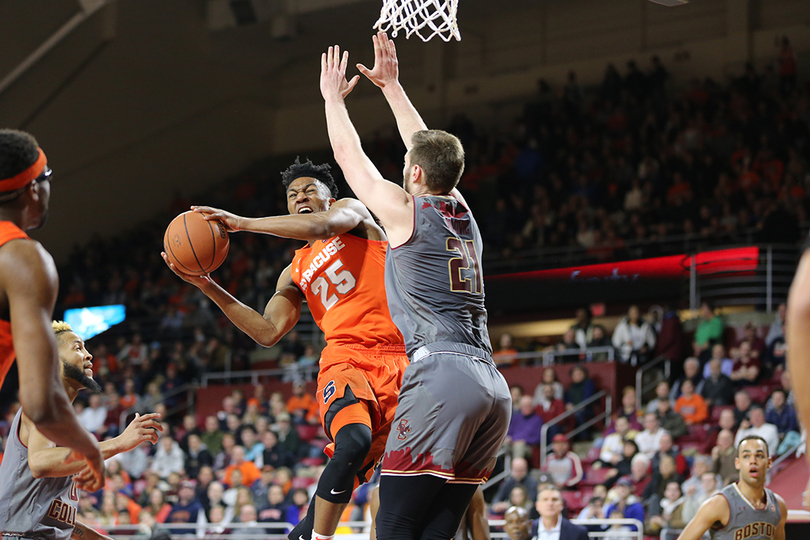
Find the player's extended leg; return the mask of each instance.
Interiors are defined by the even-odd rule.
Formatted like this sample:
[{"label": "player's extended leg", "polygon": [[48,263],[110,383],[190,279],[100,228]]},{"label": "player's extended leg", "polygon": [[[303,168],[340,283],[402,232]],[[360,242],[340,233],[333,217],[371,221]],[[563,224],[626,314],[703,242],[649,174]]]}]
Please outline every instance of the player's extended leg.
[{"label": "player's extended leg", "polygon": [[380,498],[386,501],[386,506],[380,507],[376,521],[376,535],[379,540],[446,540],[453,537],[476,490],[477,485],[447,483],[445,479],[429,475],[418,476],[383,476],[380,480]]},{"label": "player's extended leg", "polygon": [[287,536],[292,540],[304,540],[330,538],[334,535],[341,516],[350,501],[354,488],[360,483],[359,474],[364,467],[372,440],[368,409],[365,403],[356,400],[347,386],[343,399],[334,402],[326,414],[325,425],[328,431],[333,434],[334,444],[334,453],[320,477],[316,491],[306,516]]}]

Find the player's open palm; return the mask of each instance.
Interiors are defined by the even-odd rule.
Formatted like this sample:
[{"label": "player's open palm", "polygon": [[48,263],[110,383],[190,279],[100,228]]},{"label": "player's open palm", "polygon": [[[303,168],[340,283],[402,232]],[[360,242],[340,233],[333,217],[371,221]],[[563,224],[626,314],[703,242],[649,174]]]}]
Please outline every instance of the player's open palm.
[{"label": "player's open palm", "polygon": [[125,452],[134,449],[143,442],[149,442],[156,445],[159,437],[158,431],[163,431],[161,424],[157,421],[160,417],[160,413],[151,413],[142,416],[136,413],[134,420],[130,423],[121,435],[121,442]]},{"label": "player's open palm", "polygon": [[332,47],[329,47],[327,52],[322,54],[321,63],[321,68],[320,88],[324,99],[326,100],[338,98],[342,100],[350,93],[359,80],[358,74],[349,81],[346,80],[346,72],[348,60],[348,51],[345,50],[341,58],[340,47],[336,45]]},{"label": "player's open palm", "polygon": [[206,221],[217,220],[224,226],[227,232],[237,232],[243,230],[243,225],[242,224],[245,218],[226,211],[221,209],[205,206],[191,206],[192,211],[204,214],[203,217]]},{"label": "player's open palm", "polygon": [[357,64],[357,69],[378,87],[383,88],[389,84],[397,82],[398,78],[398,63],[396,50],[393,40],[390,40],[385,32],[378,32],[378,34],[372,37],[374,46],[375,62],[373,68],[369,70],[364,64]]},{"label": "player's open palm", "polygon": [[185,273],[179,270],[174,264],[170,262],[165,252],[161,252],[161,256],[172,271],[179,277],[185,281],[199,288],[202,288],[212,283],[211,277],[207,274],[201,276],[197,276]]}]

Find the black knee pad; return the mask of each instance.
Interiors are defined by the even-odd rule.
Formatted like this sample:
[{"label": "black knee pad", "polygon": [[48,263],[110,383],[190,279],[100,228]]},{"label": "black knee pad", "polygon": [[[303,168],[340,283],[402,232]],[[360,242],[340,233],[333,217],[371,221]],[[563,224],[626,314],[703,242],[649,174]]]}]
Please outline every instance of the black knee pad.
[{"label": "black knee pad", "polygon": [[363,424],[349,424],[340,429],[335,438],[335,447],[334,454],[321,475],[316,492],[317,496],[329,502],[340,504],[346,503],[350,501],[354,486],[354,480],[363,465],[371,446],[371,431],[369,427]]}]

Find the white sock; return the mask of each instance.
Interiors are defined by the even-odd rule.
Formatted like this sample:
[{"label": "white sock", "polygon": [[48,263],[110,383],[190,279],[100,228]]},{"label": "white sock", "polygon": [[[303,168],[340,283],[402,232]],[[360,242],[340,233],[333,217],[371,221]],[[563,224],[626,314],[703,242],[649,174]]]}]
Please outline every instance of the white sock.
[{"label": "white sock", "polygon": [[334,533],[330,535],[326,535],[315,532],[313,528],[312,539],[313,540],[333,540],[333,539],[335,535]]}]

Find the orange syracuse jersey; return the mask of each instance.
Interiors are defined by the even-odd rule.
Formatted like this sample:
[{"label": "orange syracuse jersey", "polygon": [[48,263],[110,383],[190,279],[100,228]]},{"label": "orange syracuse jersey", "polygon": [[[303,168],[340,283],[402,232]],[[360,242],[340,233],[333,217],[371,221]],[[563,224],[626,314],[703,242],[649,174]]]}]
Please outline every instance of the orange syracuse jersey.
[{"label": "orange syracuse jersey", "polygon": [[[16,357],[13,345],[10,321],[0,319],[0,387]],[[0,247],[11,240],[28,238],[27,234],[13,223],[8,221],[0,221]]]},{"label": "orange syracuse jersey", "polygon": [[376,345],[403,344],[403,338],[390,316],[384,284],[385,256],[388,242],[363,239],[347,233],[323,240],[319,240],[296,251],[291,268],[292,279],[303,292],[316,323],[324,333],[328,345],[344,345],[351,344],[372,347]]}]

